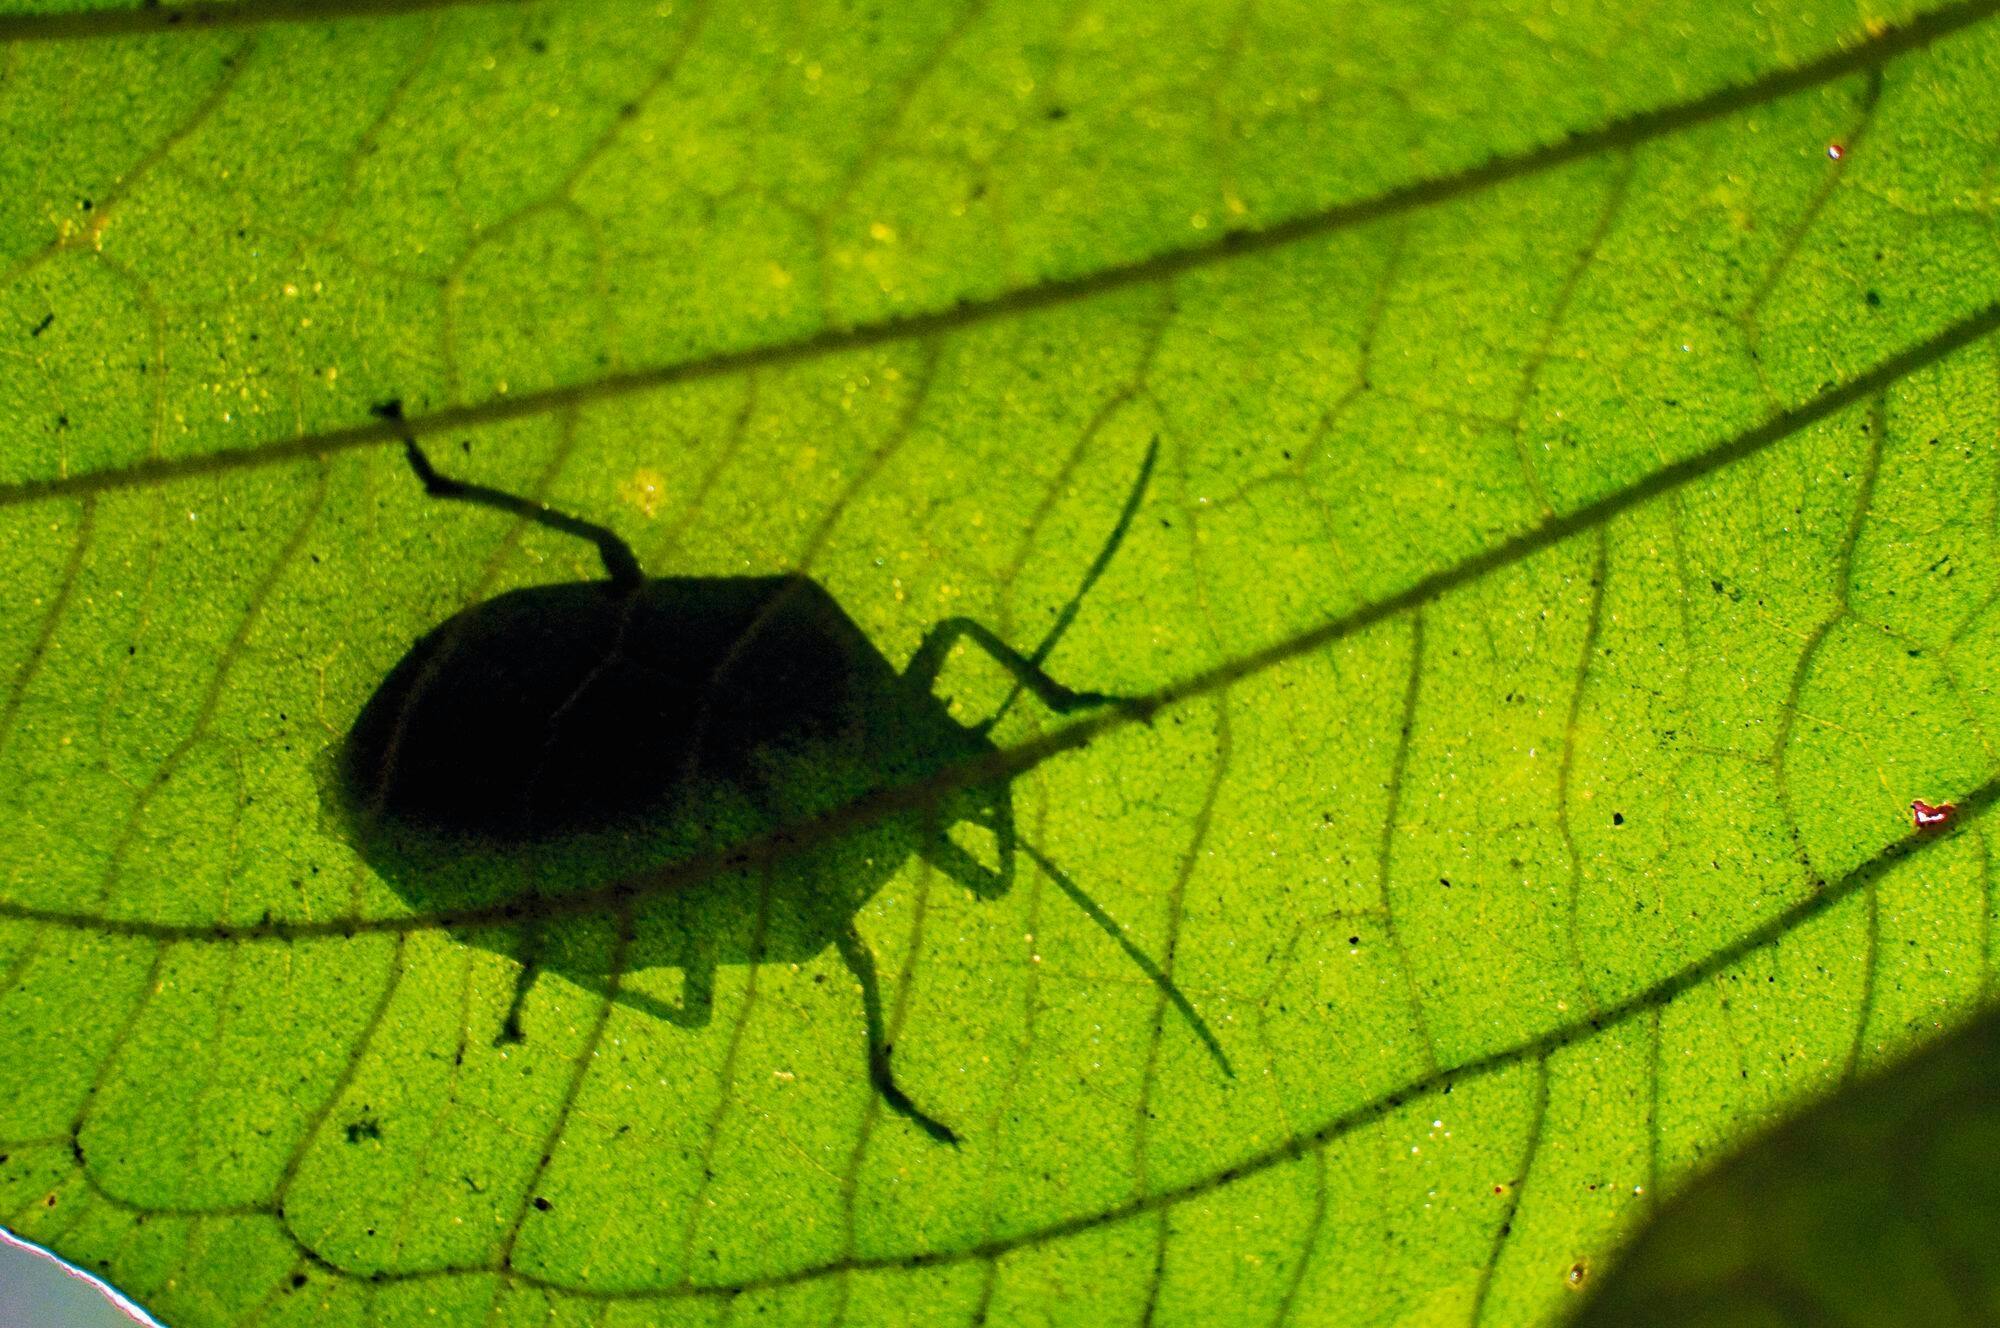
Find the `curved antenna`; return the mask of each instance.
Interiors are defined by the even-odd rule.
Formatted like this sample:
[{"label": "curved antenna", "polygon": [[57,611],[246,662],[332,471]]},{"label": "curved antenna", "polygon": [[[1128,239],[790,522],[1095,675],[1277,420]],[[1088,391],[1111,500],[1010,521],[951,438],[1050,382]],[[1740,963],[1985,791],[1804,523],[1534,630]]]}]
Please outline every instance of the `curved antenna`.
[{"label": "curved antenna", "polygon": [[1122,927],[1086,894],[1079,885],[1030,842],[1018,837],[1016,843],[1098,927],[1115,941],[1185,1018],[1198,1038],[1202,1041],[1227,1077],[1235,1078],[1233,1068],[1217,1037],[1166,972],[1128,937]]},{"label": "curved antenna", "polygon": [[371,408],[375,415],[398,426],[408,462],[429,496],[467,501],[517,516],[559,532],[587,539],[596,546],[615,591],[622,593],[638,589],[646,579],[630,547],[607,527],[590,522],[502,490],[449,478],[438,473],[418,444],[405,419],[399,398]]},{"label": "curved antenna", "polygon": [[[1106,569],[1121,545],[1143,501],[1157,457],[1159,440],[1156,434],[1150,442],[1132,488],[1106,541],[1086,571],[1076,590],[1060,611],[1055,622],[1026,660],[1038,672],[1079,612],[1083,599]],[[990,731],[1020,696],[1024,687],[1018,680],[992,715],[975,727],[980,733]]]}]

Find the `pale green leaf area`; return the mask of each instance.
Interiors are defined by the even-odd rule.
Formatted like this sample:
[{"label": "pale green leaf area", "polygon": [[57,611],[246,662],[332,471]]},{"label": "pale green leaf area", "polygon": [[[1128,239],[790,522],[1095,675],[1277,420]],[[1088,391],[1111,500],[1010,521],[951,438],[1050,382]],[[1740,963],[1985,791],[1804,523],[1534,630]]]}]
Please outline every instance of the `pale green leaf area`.
[{"label": "pale green leaf area", "polygon": [[[2000,767],[2000,357],[2000,5],[1392,3],[781,6],[716,1],[308,6],[248,0],[181,15],[8,3],[0,27],[0,1094],[0,1223],[106,1276],[173,1325],[1540,1324],[1571,1314],[1627,1234],[1708,1161],[1801,1104],[1967,1018],[1995,964],[1988,813]],[[917,857],[867,857],[873,803],[672,870],[592,857],[524,865],[515,898],[604,900],[544,920],[565,962],[528,988],[518,1043],[499,1038],[518,976],[519,917],[419,908],[361,856],[321,800],[326,753],[419,635],[496,591],[600,576],[587,543],[423,493],[371,406],[398,397],[441,469],[613,525],[660,576],[809,572],[898,668],[936,621],[970,614],[1027,651],[1067,604],[1157,438],[1159,463],[1126,539],[1046,662],[1053,676],[1149,705],[1059,718],[1025,697],[995,727],[1022,836],[1070,874],[1179,985],[1228,1053],[1230,1078],[1153,983],[1025,857],[1005,895],[982,899]],[[668,1022],[684,973],[654,962],[699,877],[803,880],[828,867],[878,968],[898,1081],[963,1140],[934,1143],[870,1087],[859,986],[831,946],[724,962],[705,1023]],[[1012,680],[962,649],[937,685],[963,723],[992,714]],[[1914,797],[1960,805],[1949,834],[1912,831]],[[942,799],[950,770],[902,794]]]},{"label": "pale green leaf area", "polygon": [[1964,1030],[1852,1086],[1764,1138],[1684,1191],[1632,1248],[1577,1320],[1578,1328],[1670,1326],[1677,1328],[1787,1328],[1791,1325],[1931,1325],[1942,1328],[1991,1322],[1996,1302],[1993,1233],[2000,1224],[2000,1176],[1996,1176],[1996,1066],[2000,1066],[2000,1027],[1989,1013]]}]

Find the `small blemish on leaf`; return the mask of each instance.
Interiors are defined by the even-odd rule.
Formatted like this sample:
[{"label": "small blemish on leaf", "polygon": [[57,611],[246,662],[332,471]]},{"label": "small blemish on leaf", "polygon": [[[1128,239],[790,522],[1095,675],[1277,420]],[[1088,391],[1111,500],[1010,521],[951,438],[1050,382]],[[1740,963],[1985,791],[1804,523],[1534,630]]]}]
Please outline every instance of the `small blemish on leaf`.
[{"label": "small blemish on leaf", "polygon": [[1570,1266],[1565,1275],[1565,1286],[1572,1291],[1579,1290],[1584,1286],[1588,1273],[1586,1261],[1578,1260]]},{"label": "small blemish on leaf", "polygon": [[1954,804],[1945,801],[1934,805],[1922,799],[1914,799],[1910,805],[1914,825],[1917,830],[1937,829],[1947,825],[1957,810]]},{"label": "small blemish on leaf", "polygon": [[365,1117],[346,1126],[344,1131],[346,1140],[349,1144],[356,1144],[365,1139],[378,1140],[382,1137],[379,1123],[371,1117]]}]

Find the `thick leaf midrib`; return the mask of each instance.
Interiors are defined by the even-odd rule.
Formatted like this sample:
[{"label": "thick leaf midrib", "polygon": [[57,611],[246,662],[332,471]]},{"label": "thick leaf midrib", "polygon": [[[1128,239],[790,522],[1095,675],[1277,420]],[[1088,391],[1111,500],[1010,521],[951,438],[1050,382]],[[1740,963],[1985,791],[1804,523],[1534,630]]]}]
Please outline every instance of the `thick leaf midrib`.
[{"label": "thick leaf midrib", "polygon": [[[1999,301],[1843,383],[1708,450],[1688,456],[1570,512],[1547,520],[1403,588],[1250,653],[1225,661],[1089,717],[1054,728],[1040,737],[946,769],[922,781],[880,790],[810,819],[756,837],[721,852],[699,855],[554,901],[540,901],[533,915],[548,918],[615,910],[723,872],[780,859],[795,851],[911,811],[928,808],[956,791],[1020,778],[1055,756],[1080,750],[1111,731],[1153,721],[1165,709],[1212,694],[1406,613],[1764,451],[1809,427],[1880,393],[1905,378],[2000,329]],[[292,940],[504,924],[525,916],[514,903],[421,914],[243,925],[159,923],[29,907],[0,899],[0,917],[151,939],[203,941]]]}]

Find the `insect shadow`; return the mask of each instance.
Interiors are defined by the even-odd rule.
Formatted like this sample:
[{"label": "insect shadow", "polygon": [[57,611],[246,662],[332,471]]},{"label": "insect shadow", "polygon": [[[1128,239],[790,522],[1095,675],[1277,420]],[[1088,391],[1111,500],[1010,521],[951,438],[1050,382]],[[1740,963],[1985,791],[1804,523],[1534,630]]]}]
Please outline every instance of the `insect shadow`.
[{"label": "insect shadow", "polygon": [[[1024,853],[1163,991],[1226,1073],[1234,1074],[1216,1037],[1168,975],[1057,865],[1017,833],[1006,778],[960,789],[805,843],[764,862],[607,902],[600,887],[684,858],[728,855],[732,848],[998,755],[989,730],[1024,691],[1060,715],[1120,703],[1119,698],[1063,686],[1041,666],[1121,543],[1146,492],[1158,445],[1149,447],[1120,515],[1077,590],[1037,649],[1025,656],[970,618],[940,621],[899,673],[824,588],[802,574],[747,577],[646,577],[629,547],[607,528],[506,492],[441,476],[405,426],[404,455],[428,495],[485,506],[595,543],[607,579],[513,590],[467,608],[421,637],[387,675],[331,754],[326,804],[373,869],[418,912],[473,918],[453,934],[521,963],[499,1041],[520,1039],[523,1001],[545,968],[678,1026],[707,1024],[718,964],[805,963],[832,945],[861,987],[868,1076],[885,1104],[940,1142],[957,1143],[957,1133],[914,1101],[894,1079],[874,959],[853,916],[913,854],[984,899],[1009,891]],[[931,689],[959,641],[981,649],[1011,675],[1015,687],[987,721],[961,725]],[[682,972],[678,1003],[632,990],[623,975],[658,967]],[[399,402],[376,410],[400,425]]]}]

